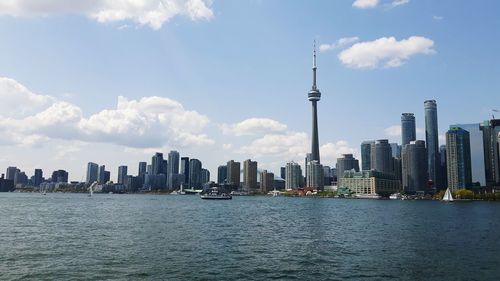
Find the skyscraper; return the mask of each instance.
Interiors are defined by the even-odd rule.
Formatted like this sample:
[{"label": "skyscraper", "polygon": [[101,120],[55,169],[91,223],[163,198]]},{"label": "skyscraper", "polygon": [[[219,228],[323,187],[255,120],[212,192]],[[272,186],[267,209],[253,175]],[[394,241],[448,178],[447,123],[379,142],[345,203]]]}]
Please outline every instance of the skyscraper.
[{"label": "skyscraper", "polygon": [[440,171],[444,171],[441,173],[440,174],[440,181],[439,179],[440,187],[443,188],[447,188],[447,183],[448,185],[447,178],[447,164],[446,159],[447,155],[446,150],[446,145],[441,145],[440,148],[439,152],[440,154]]},{"label": "skyscraper", "polygon": [[52,182],[57,183],[67,183],[68,181],[68,172],[64,170],[57,170],[52,173],[52,177],[51,178]]},{"label": "skyscraper", "polygon": [[34,174],[34,178],[33,176],[34,181],[33,182],[34,186],[38,186],[42,183],[43,179],[43,173],[42,169],[35,169]]},{"label": "skyscraper", "polygon": [[286,167],[280,167],[280,176],[284,181],[286,177]]},{"label": "skyscraper", "polygon": [[353,169],[357,172],[359,171],[359,161],[353,157],[353,154],[344,154],[343,153],[342,158],[338,158],[336,166],[338,178],[342,178],[344,175],[344,171],[349,171]]},{"label": "skyscraper", "polygon": [[209,170],[202,168],[201,173],[201,183],[204,184],[210,182],[210,174]]},{"label": "skyscraper", "polygon": [[143,178],[144,181],[144,176],[147,172],[147,163],[145,162],[139,162],[138,167],[138,176]]},{"label": "skyscraper", "polygon": [[316,84],[316,72],[317,68],[316,63],[316,53],[315,44],[314,42],[313,53],[313,68],[312,66],[313,74],[313,78],[312,89],[309,91],[308,96],[309,101],[311,101],[312,105],[312,133],[311,156],[311,160],[314,160],[320,163],[319,142],[318,124],[317,111],[317,102],[321,99],[321,94]]},{"label": "skyscraper", "polygon": [[484,121],[480,128],[483,133],[483,138],[484,160],[485,169],[486,185],[489,186],[495,186],[500,187],[500,159],[499,146],[500,142],[498,138],[500,131],[500,119],[493,119],[488,121]]},{"label": "skyscraper", "polygon": [[227,166],[225,165],[220,165],[218,168],[217,182],[220,184],[223,184],[227,179]]},{"label": "skyscraper", "polygon": [[240,185],[240,162],[236,162],[233,160],[231,160],[227,162],[227,183],[231,185],[238,188]]},{"label": "skyscraper", "polygon": [[89,162],[87,166],[86,183],[89,184],[93,183],[93,182],[97,181],[98,173],[98,164],[91,162]]},{"label": "skyscraper", "polygon": [[427,189],[428,176],[427,171],[428,166],[427,157],[427,153],[425,145],[425,142],[421,140],[411,141],[410,143],[403,146],[402,155],[402,177],[403,191],[408,194],[413,194],[418,191],[426,191]]},{"label": "skyscraper", "polygon": [[107,182],[106,178],[106,174],[105,165],[101,165],[100,167],[99,165],[98,176],[98,183],[103,184]]},{"label": "skyscraper", "polygon": [[471,161],[470,148],[470,137],[469,132],[459,127],[451,127],[446,134],[447,160],[447,165],[448,187],[452,190],[471,187],[472,183]]},{"label": "skyscraper", "polygon": [[306,169],[308,169],[308,175],[306,187],[314,189],[321,191],[324,187],[324,174],[323,167],[318,161],[314,160],[313,160],[308,163]]},{"label": "skyscraper", "polygon": [[252,161],[248,159],[243,162],[243,187],[245,191],[253,191],[257,189],[257,163],[256,161]]},{"label": "skyscraper", "polygon": [[183,184],[185,184],[187,186],[189,182],[189,157],[181,157],[181,160],[180,173],[184,176],[183,180]]},{"label": "skyscraper", "polygon": [[9,180],[15,181],[14,180],[14,179],[16,172],[20,171],[20,170],[16,168],[18,167],[8,167],[6,173],[6,179]]},{"label": "skyscraper", "polygon": [[401,120],[402,145],[408,144],[412,141],[416,140],[416,132],[415,117],[413,113],[402,113]]},{"label": "skyscraper", "polygon": [[[371,170],[371,146],[376,142],[372,141],[363,141],[361,145],[361,156],[362,166],[362,170]],[[337,170],[337,176],[339,175]]]},{"label": "skyscraper", "polygon": [[[463,129],[469,132],[471,161],[472,179],[472,183],[480,183],[481,186],[486,186],[485,168],[484,149],[484,144],[483,133],[480,129],[480,123],[475,123],[471,124],[454,124],[449,127],[458,127]],[[442,178],[443,178],[442,174],[447,174],[445,173],[440,173]],[[446,165],[445,169],[440,171],[446,171]],[[441,148],[440,151],[441,154]]]},{"label": "skyscraper", "polygon": [[189,168],[189,188],[200,189],[202,188],[202,164],[200,160],[196,159],[192,158],[194,159],[190,159]]},{"label": "skyscraper", "polygon": [[390,145],[387,139],[380,140],[375,141],[377,142],[372,143],[370,152],[371,156],[371,169],[384,173],[389,174],[393,174],[393,169],[392,150]]},{"label": "skyscraper", "polygon": [[176,151],[170,151],[168,154],[167,178],[167,187],[170,188],[177,188],[180,186],[174,186],[178,184],[176,184],[176,177],[179,173],[179,153]]},{"label": "skyscraper", "polygon": [[118,168],[118,172],[117,183],[126,185],[125,184],[127,183],[127,173],[128,167],[126,166],[119,166]]},{"label": "skyscraper", "polygon": [[265,170],[263,170],[260,174],[260,191],[262,192],[266,192],[270,191],[274,189],[274,174]]},{"label": "skyscraper", "polygon": [[287,163],[285,169],[285,189],[288,190],[296,189],[302,186],[302,171],[300,165],[297,163],[292,161]]},{"label": "skyscraper", "polygon": [[425,114],[425,123],[426,145],[428,156],[428,169],[429,179],[432,183],[434,188],[436,187],[436,183],[439,178],[439,165],[440,161],[439,152],[438,127],[437,106],[436,100],[427,100],[424,102]]},{"label": "skyscraper", "polygon": [[152,171],[151,174],[155,175],[163,173],[163,162],[164,164],[163,158],[163,154],[158,152],[156,152],[154,156],[153,155],[151,163],[152,167]]}]

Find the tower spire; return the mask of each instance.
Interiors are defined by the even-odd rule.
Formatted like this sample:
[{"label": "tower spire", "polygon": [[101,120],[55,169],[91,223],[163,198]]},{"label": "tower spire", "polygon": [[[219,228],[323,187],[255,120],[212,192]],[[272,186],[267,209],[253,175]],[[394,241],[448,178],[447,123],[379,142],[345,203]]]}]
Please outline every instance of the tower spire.
[{"label": "tower spire", "polygon": [[316,62],[316,50],[315,41],[314,39],[313,46],[313,64],[312,68],[313,72],[313,81],[312,90],[316,90],[317,89],[316,82],[316,71],[317,67]]}]

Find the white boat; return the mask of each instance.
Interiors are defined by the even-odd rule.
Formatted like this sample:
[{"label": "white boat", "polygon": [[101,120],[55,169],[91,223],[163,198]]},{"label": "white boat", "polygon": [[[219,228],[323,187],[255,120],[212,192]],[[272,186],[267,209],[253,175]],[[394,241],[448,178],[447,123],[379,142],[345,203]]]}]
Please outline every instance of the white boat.
[{"label": "white boat", "polygon": [[442,201],[449,202],[455,201],[454,200],[454,199],[451,192],[449,188],[448,187],[442,199]]},{"label": "white boat", "polygon": [[393,193],[395,194],[391,194],[389,197],[389,199],[394,200],[401,200],[403,199],[401,194],[399,193]]},{"label": "white boat", "polygon": [[88,196],[91,197],[93,196],[94,189],[97,184],[98,184],[97,181],[93,182],[89,187],[89,192]]},{"label": "white boat", "polygon": [[208,192],[209,193],[201,194],[200,197],[201,199],[216,200],[228,200],[232,199],[232,196],[228,194],[221,192],[220,191],[216,189],[213,189]]},{"label": "white boat", "polygon": [[357,194],[356,193],[355,198],[362,199],[379,199],[382,197],[376,194]]}]

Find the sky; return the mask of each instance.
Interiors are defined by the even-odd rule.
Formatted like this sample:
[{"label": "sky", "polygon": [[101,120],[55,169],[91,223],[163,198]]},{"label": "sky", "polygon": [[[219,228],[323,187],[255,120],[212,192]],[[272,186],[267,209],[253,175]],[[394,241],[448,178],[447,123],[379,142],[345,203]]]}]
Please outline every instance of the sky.
[{"label": "sky", "polygon": [[311,105],[307,98],[312,82],[311,72],[313,40],[318,50],[318,87],[323,94],[318,109],[321,164],[335,166],[336,158],[345,153],[352,153],[359,158],[359,145],[363,140],[384,139],[401,143],[400,118],[402,112],[414,112],[417,120],[417,139],[424,139],[424,100],[437,100],[440,140],[442,145],[448,125],[478,123],[491,118],[492,109],[500,109],[500,30],[500,1],[410,0],[342,0],[336,1],[240,0],[122,0],[7,0],[0,3],[0,171],[14,165],[32,175],[35,168],[43,168],[45,177],[58,168],[68,170],[70,180],[84,181],[87,163],[91,161],[106,166],[116,181],[118,165],[129,165],[129,174],[136,174],[139,161],[150,161],[154,152],[179,151],[182,156],[200,159],[215,180],[217,166],[232,160],[252,159],[259,162],[259,170],[267,169],[279,174],[279,167],[292,160],[301,163],[310,149]]}]

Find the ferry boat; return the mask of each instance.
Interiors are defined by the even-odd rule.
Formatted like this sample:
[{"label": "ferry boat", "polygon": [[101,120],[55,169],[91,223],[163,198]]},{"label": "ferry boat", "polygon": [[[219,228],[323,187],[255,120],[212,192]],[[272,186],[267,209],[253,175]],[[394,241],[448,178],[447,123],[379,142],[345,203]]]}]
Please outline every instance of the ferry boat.
[{"label": "ferry boat", "polygon": [[228,194],[221,192],[217,191],[219,190],[212,190],[207,193],[199,195],[201,199],[212,200],[231,200],[232,198],[232,196]]},{"label": "ferry boat", "polygon": [[382,197],[376,194],[357,194],[356,193],[355,198],[360,199],[379,199]]}]

